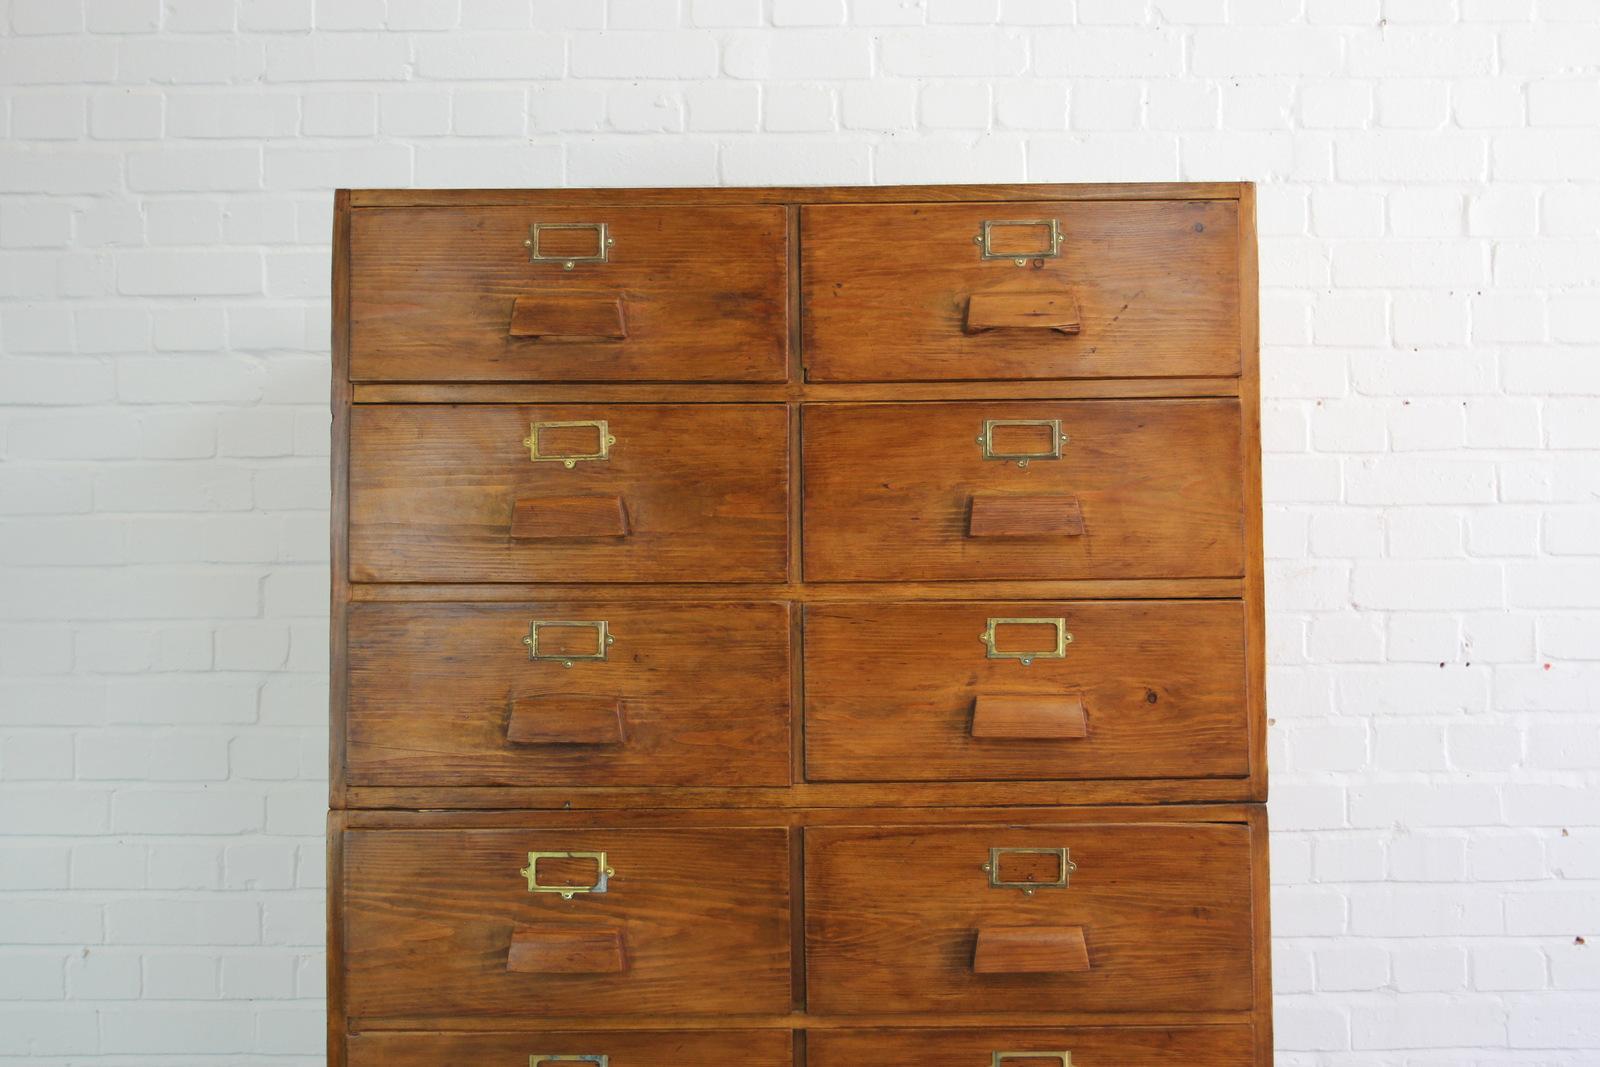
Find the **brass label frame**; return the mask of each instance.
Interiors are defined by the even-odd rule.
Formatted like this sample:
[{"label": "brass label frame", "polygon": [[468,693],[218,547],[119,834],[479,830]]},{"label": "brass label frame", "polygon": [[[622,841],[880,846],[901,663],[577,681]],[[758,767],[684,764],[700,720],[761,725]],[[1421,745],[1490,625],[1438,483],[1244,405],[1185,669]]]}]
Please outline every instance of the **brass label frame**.
[{"label": "brass label frame", "polygon": [[[1039,889],[1070,888],[1070,875],[1077,870],[1077,865],[1070,859],[1070,847],[990,847],[989,860],[981,867],[987,874],[990,889],[1018,889],[1029,895]],[[1038,855],[1055,857],[1058,861],[1060,874],[1054,882],[1011,882],[1000,880],[1000,858],[1006,855]]]},{"label": "brass label frame", "polygon": [[[983,220],[980,231],[973,239],[980,249],[980,258],[985,261],[1008,260],[1017,266],[1024,266],[1031,259],[1060,258],[1063,239],[1059,220],[1055,218],[1008,220]],[[1036,251],[1018,252],[996,252],[993,248],[993,230],[997,227],[1049,227],[1049,242],[1047,247]]]},{"label": "brass label frame", "polygon": [[[528,238],[522,243],[529,253],[529,263],[560,263],[564,270],[573,270],[578,263],[608,263],[610,249],[616,243],[609,235],[608,223],[599,222],[536,222],[530,226]],[[565,231],[592,230],[596,237],[596,252],[588,255],[544,255],[541,249],[541,238],[545,231]]]},{"label": "brass label frame", "polygon": [[[1035,659],[1065,659],[1067,647],[1075,639],[1066,627],[1065,617],[989,617],[985,628],[979,639],[986,645],[986,658],[993,660],[1013,659],[1025,666],[1031,665]],[[1012,651],[999,650],[996,646],[996,631],[1000,625],[1046,625],[1055,627],[1056,639],[1055,647],[1042,650]]]},{"label": "brass label frame", "polygon": [[[527,880],[529,893],[557,893],[565,900],[570,900],[579,894],[607,894],[609,879],[615,875],[615,870],[609,865],[606,851],[529,851],[528,856],[528,865],[518,872]],[[593,860],[598,865],[595,881],[589,884],[546,884],[538,882],[537,865],[541,859],[568,859]]]},{"label": "brass label frame", "polygon": [[[608,461],[611,446],[616,443],[616,437],[610,433],[608,419],[531,422],[528,437],[521,443],[529,450],[531,462],[561,462],[567,470],[573,469],[578,462],[601,462]],[[565,428],[592,428],[597,432],[598,440],[597,450],[589,453],[568,453],[546,454],[541,452],[539,441],[541,431]]]},{"label": "brass label frame", "polygon": [[[608,620],[584,620],[540,619],[534,618],[529,621],[529,632],[521,641],[528,649],[529,661],[561,662],[565,667],[571,668],[575,661],[603,662],[607,660],[609,647],[615,643],[615,637],[610,633]],[[563,628],[567,629],[592,628],[596,633],[596,647],[593,653],[557,653],[541,652],[539,648],[540,631],[553,628]]]},{"label": "brass label frame", "polygon": [[997,1051],[992,1054],[991,1067],[1004,1067],[1005,1060],[1016,1059],[1050,1059],[1057,1060],[1061,1067],[1071,1067],[1071,1053],[1066,1051]]},{"label": "brass label frame", "polygon": [[[1018,466],[1025,468],[1031,460],[1060,460],[1063,455],[1063,446],[1071,440],[1068,435],[1062,432],[1060,418],[1045,419],[985,419],[977,439],[983,460],[1016,461]],[[1046,451],[1032,452],[1000,452],[995,449],[993,438],[995,429],[1002,427],[1042,427],[1050,432],[1050,446]]]}]

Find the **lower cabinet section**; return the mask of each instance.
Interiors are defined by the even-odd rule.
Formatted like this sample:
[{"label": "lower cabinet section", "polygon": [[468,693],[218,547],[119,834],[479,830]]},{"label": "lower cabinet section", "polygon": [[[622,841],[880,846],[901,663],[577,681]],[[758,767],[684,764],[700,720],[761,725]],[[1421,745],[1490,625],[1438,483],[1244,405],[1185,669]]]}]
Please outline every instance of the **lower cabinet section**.
[{"label": "lower cabinet section", "polygon": [[714,1064],[723,1067],[1175,1067],[1252,1067],[1257,1062],[1252,1027],[1241,1025],[1045,1028],[811,1030],[803,1035],[803,1059],[796,1059],[797,1035],[783,1029],[707,1031],[580,1031],[462,1034],[388,1032],[356,1034],[347,1041],[347,1067],[660,1067],[670,1064]]},{"label": "lower cabinet section", "polygon": [[1169,1027],[1098,1027],[1065,1029],[1019,1028],[968,1030],[932,1029],[902,1030],[831,1030],[808,1033],[806,1067],[1061,1067],[1248,1067],[1255,1063],[1252,1030],[1248,1025]]},{"label": "lower cabinet section", "polygon": [[392,1033],[357,1034],[348,1041],[348,1067],[591,1067],[663,1067],[667,1065],[713,1064],[746,1067],[790,1067],[793,1063],[793,1037],[788,1030],[652,1031],[502,1033],[463,1035]]},{"label": "lower cabinet section", "polygon": [[[603,1029],[626,1017],[634,1029],[718,1030],[694,1040],[727,1040],[723,1030],[806,1029],[806,1018],[825,1019],[816,1062],[844,1063],[866,1034],[832,1032],[890,1026],[883,1063],[916,1062],[926,1025],[1113,1024],[1132,1027],[1250,1022],[1266,999],[1264,823],[1257,808],[1174,808],[726,811],[713,816],[735,825],[703,825],[708,813],[480,813],[461,826],[437,817],[380,816],[381,825],[339,828],[334,966],[345,1032],[458,1030],[519,1031]],[[1157,1064],[1163,1050],[1225,1039],[1222,1031],[1085,1030],[1090,1050],[1126,1035]],[[576,1056],[594,1051],[563,1039],[572,1048],[529,1049]]]}]

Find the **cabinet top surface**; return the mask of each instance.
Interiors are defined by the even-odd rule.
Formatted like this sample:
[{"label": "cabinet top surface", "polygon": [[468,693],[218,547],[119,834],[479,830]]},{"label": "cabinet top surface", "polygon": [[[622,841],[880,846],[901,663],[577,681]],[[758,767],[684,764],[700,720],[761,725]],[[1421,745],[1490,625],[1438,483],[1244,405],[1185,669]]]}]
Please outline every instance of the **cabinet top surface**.
[{"label": "cabinet top surface", "polygon": [[1117,183],[1049,184],[1044,183],[877,186],[629,188],[469,189],[349,189],[351,207],[449,206],[565,202],[700,203],[758,204],[763,203],[890,203],[897,202],[1140,199],[1236,200],[1248,195],[1254,184],[1245,182],[1178,182],[1170,183]]}]

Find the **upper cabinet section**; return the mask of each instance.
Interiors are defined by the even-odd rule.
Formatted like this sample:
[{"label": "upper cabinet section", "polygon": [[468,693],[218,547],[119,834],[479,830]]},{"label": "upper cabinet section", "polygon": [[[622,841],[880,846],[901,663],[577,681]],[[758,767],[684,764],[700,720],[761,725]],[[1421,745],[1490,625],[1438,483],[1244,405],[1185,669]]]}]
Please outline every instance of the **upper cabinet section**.
[{"label": "upper cabinet section", "polygon": [[351,379],[355,381],[604,382],[772,382],[786,379],[786,215],[783,207],[596,206],[365,208],[354,211],[351,226]]},{"label": "upper cabinet section", "polygon": [[1132,200],[806,206],[802,211],[802,352],[809,382],[1019,379],[1230,377],[1240,374],[1239,215],[1237,200]]}]

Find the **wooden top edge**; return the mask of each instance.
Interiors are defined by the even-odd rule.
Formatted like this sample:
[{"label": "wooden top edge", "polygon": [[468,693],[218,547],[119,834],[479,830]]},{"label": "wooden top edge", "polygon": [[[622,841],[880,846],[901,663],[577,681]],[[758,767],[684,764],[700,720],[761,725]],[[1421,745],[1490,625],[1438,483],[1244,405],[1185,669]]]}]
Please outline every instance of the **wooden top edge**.
[{"label": "wooden top edge", "polygon": [[487,206],[550,203],[626,203],[763,205],[1026,200],[1142,200],[1147,199],[1240,200],[1253,182],[1174,182],[1170,183],[1024,184],[972,185],[841,186],[634,188],[459,189],[368,189],[338,190],[349,195],[351,207],[462,206]]}]

